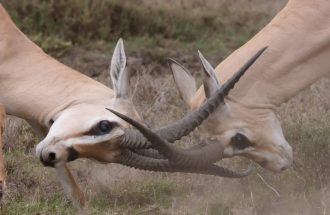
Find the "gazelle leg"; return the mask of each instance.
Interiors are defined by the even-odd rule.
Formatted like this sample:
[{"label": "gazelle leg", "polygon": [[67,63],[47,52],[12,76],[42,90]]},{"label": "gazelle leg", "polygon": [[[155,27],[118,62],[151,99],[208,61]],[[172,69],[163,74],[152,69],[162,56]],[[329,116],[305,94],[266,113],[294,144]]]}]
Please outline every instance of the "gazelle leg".
[{"label": "gazelle leg", "polygon": [[6,114],[4,106],[1,103],[0,106],[0,201],[2,198],[5,187],[5,169],[3,153],[2,147],[3,147],[2,139],[3,129],[4,131],[5,118],[5,114]]},{"label": "gazelle leg", "polygon": [[72,201],[74,205],[77,209],[78,210],[78,214],[85,214],[87,213],[86,209],[86,202],[85,197],[83,193],[78,186],[76,182],[67,165],[66,164],[62,166],[59,166],[55,168],[58,176],[63,187],[65,192]]}]

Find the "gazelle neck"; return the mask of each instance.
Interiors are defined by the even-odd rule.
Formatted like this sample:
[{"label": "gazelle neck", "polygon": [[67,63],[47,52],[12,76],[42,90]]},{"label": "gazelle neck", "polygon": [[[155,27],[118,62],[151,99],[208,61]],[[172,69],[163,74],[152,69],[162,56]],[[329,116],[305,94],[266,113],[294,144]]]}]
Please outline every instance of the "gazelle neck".
[{"label": "gazelle neck", "polygon": [[4,104],[8,114],[17,116],[35,124],[42,126],[47,125],[50,119],[57,113],[70,106],[83,103],[89,103],[108,104],[113,96],[113,91],[105,86],[90,78],[60,63],[46,54],[20,31],[11,20],[0,3],[0,99],[0,103]]},{"label": "gazelle neck", "polygon": [[[282,104],[329,72],[330,70],[329,62],[330,58],[330,5],[328,1],[324,0],[317,0],[313,1],[303,0],[294,0],[289,2],[283,10],[263,29],[247,43],[233,53],[216,68],[219,80],[223,83],[254,53],[261,48],[267,46],[269,47],[266,51],[243,77],[237,85],[232,91],[228,99],[232,101],[248,107],[273,109],[273,108]],[[201,88],[195,98],[201,103],[204,98]]]}]

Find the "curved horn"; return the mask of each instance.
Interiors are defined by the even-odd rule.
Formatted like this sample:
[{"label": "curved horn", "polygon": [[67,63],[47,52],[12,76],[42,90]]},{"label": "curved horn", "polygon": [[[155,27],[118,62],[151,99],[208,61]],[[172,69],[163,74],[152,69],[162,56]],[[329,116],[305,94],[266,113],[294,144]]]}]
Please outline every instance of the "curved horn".
[{"label": "curved horn", "polygon": [[150,129],[146,127],[142,124],[129,117],[110,109],[107,109],[116,115],[129,123],[139,130],[148,140],[152,144],[153,148],[160,152],[163,155],[171,161],[179,165],[183,165],[197,167],[201,167],[215,162],[219,160],[223,157],[223,146],[216,141],[197,148],[195,149],[191,149],[185,150],[177,148],[171,145],[164,140],[157,134]]},{"label": "curved horn", "polygon": [[[152,145],[148,141],[140,132],[135,129],[131,128],[126,128],[119,145],[123,148],[128,148],[133,150],[142,149],[147,149],[152,147]],[[108,110],[110,109],[105,108]]]},{"label": "curved horn", "polygon": [[[191,132],[197,127],[223,102],[225,97],[238,81],[240,78],[248,69],[260,56],[268,47],[264,47],[255,54],[229,79],[226,82],[221,88],[217,90],[215,94],[210,97],[200,108],[193,112],[187,115],[179,121],[175,122],[168,126],[163,127],[155,130],[155,133],[167,141],[171,143],[182,138],[182,137],[187,135]],[[137,132],[129,131],[126,135],[121,143],[121,147],[136,148],[134,147],[143,148],[150,148],[151,146],[142,135],[138,134]]]},{"label": "curved horn", "polygon": [[[158,159],[166,159],[163,155],[159,154],[159,152],[157,150],[148,148],[150,149],[133,149],[135,150],[130,149],[136,154],[148,157]],[[190,149],[186,149],[189,150],[195,150],[200,149],[206,145],[206,144],[204,141],[198,144],[193,145]],[[136,128],[135,131],[137,131]]]},{"label": "curved horn", "polygon": [[133,152],[139,155],[152,158],[157,159],[166,159],[163,155],[159,154],[160,153],[156,150],[152,149],[142,149],[138,150],[134,150]]},{"label": "curved horn", "polygon": [[246,170],[242,172],[236,172],[217,165],[211,165],[200,168],[193,167],[187,166],[180,166],[171,164],[168,160],[160,159],[156,159],[148,157],[145,157],[135,153],[128,150],[123,150],[122,154],[121,154],[117,163],[127,166],[143,170],[163,172],[177,172],[194,173],[211,175],[223,177],[234,178],[240,178],[245,177],[251,174],[252,170],[251,166]]}]

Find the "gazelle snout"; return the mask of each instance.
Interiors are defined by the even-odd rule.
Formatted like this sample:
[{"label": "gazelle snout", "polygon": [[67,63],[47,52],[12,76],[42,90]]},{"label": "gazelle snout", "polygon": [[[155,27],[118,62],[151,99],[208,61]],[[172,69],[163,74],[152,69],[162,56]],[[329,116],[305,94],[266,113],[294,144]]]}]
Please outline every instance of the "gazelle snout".
[{"label": "gazelle snout", "polygon": [[40,160],[43,164],[45,166],[55,167],[56,164],[60,163],[64,163],[72,161],[78,158],[79,154],[73,147],[57,146],[53,145],[55,146],[50,146],[45,148],[41,150],[40,156]]},{"label": "gazelle snout", "polygon": [[279,159],[274,162],[275,161],[267,161],[267,160],[260,162],[258,162],[260,166],[273,172],[281,172],[285,170],[290,167],[292,163],[292,159],[290,158],[281,158],[283,159]]},{"label": "gazelle snout", "polygon": [[259,157],[255,159],[252,157],[260,166],[273,172],[281,172],[285,170],[291,166],[292,164],[293,159],[293,155],[291,146],[288,144],[284,146],[280,146],[278,150],[274,151],[262,152],[260,156]]}]

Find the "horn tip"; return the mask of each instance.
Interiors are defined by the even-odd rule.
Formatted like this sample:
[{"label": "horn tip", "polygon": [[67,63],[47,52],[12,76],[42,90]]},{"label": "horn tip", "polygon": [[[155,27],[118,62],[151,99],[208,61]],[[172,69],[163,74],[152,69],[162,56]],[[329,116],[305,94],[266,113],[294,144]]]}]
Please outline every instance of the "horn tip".
[{"label": "horn tip", "polygon": [[268,44],[267,46],[264,47],[259,50],[259,53],[262,54],[265,50],[269,48]]},{"label": "horn tip", "polygon": [[125,116],[120,113],[114,110],[109,108],[104,108],[107,110],[121,118],[122,118],[124,117]]},{"label": "horn tip", "polygon": [[170,67],[172,64],[178,64],[178,62],[172,58],[167,58],[167,63]]},{"label": "horn tip", "polygon": [[198,49],[198,54],[201,59],[204,58],[204,57],[201,51],[199,50]]}]

